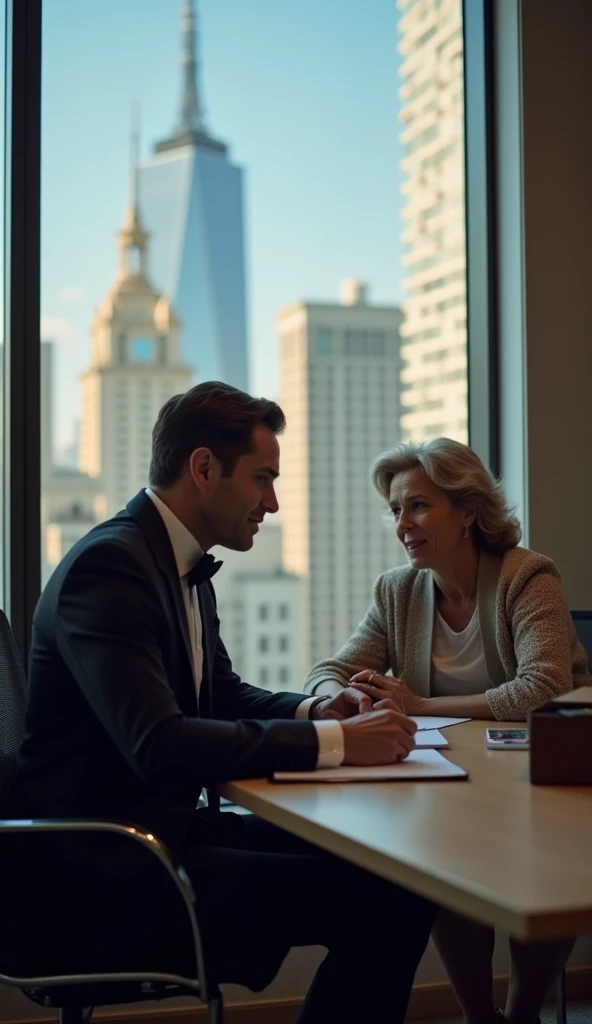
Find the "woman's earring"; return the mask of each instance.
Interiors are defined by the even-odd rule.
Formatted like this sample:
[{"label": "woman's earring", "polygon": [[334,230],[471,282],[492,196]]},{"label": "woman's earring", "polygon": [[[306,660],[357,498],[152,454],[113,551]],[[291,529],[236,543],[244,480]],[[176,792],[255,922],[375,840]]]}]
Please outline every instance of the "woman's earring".
[{"label": "woman's earring", "polygon": [[468,528],[469,527],[465,526],[464,533],[464,539],[466,539],[469,537],[469,533]]}]

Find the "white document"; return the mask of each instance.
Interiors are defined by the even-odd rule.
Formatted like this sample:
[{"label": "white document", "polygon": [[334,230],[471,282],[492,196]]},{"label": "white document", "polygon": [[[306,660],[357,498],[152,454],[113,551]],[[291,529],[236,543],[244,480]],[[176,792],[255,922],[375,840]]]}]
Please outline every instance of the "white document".
[{"label": "white document", "polygon": [[427,780],[432,779],[462,779],[468,777],[468,773],[463,769],[451,763],[434,749],[428,750],[415,750],[402,762],[380,766],[342,766],[337,768],[323,769],[307,772],[275,772],[272,779],[277,782],[300,782],[304,783],[323,782],[361,782]]},{"label": "white document", "polygon": [[449,744],[447,738],[438,730],[426,730],[418,731],[415,735],[416,749],[438,749],[449,748]]},{"label": "white document", "polygon": [[432,716],[410,716],[418,727],[418,731],[442,729],[454,725],[463,723],[472,720],[468,717],[464,718],[459,718]]}]

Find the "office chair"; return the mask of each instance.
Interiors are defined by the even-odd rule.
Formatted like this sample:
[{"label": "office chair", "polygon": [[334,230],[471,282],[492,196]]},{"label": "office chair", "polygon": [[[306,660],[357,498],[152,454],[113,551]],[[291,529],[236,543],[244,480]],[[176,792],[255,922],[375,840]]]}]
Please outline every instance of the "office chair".
[{"label": "office chair", "polygon": [[571,614],[579,641],[586,651],[588,662],[588,672],[592,674],[592,610],[572,610]]},{"label": "office chair", "polygon": [[[592,674],[592,610],[572,610],[571,615],[579,641],[585,649],[588,661],[588,671]],[[563,968],[557,980],[556,995],[556,1016],[557,1024],[567,1024],[566,970]]]},{"label": "office chair", "polygon": [[[0,610],[0,983],[20,988],[30,999],[42,1006],[57,1008],[59,1024],[90,1024],[93,1007],[193,995],[207,1004],[209,1024],[223,1024],[223,1001],[217,982],[210,977],[195,908],[195,894],[182,866],[174,864],[165,845],[143,828],[108,821],[56,820],[17,820],[4,818],[15,757],[22,740],[27,691],[26,679],[6,615]],[[59,890],[56,894],[50,867],[47,882],[41,874],[66,836],[68,843],[109,843],[116,856],[133,854],[148,863],[156,884],[165,886],[185,926],[188,938],[184,970],[179,973],[168,960],[163,970],[135,969],[142,966],[132,948],[132,969],[120,970],[121,959],[110,962],[116,933],[99,929],[96,920],[84,921],[84,929],[70,936],[72,949],[64,954],[51,940],[56,921],[46,919],[31,896],[36,882],[54,904],[80,913],[80,888],[68,893],[69,877],[67,869],[57,884]],[[120,900],[104,909],[113,927],[125,920],[125,908]],[[81,969],[76,947],[86,945],[86,954],[100,970]],[[90,894],[98,882],[90,870],[85,881]],[[49,945],[35,948],[39,935],[49,936]],[[152,959],[165,958],[165,950],[151,949]],[[74,955],[78,961],[72,971],[66,961]]]},{"label": "office chair", "polygon": [[26,680],[11,629],[4,612],[0,610],[0,806],[7,797],[9,784],[14,762],[23,734],[27,692]]}]

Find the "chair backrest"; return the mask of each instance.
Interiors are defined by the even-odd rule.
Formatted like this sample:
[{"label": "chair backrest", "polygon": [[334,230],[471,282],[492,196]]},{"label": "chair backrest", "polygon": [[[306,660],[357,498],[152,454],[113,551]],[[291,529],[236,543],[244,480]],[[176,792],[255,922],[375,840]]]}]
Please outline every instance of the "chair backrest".
[{"label": "chair backrest", "polygon": [[27,683],[11,628],[4,612],[0,610],[0,786],[9,779],[13,772],[15,756],[22,742],[27,694]]},{"label": "chair backrest", "polygon": [[571,613],[577,635],[580,642],[586,651],[588,663],[588,672],[592,674],[592,610],[572,610]]}]

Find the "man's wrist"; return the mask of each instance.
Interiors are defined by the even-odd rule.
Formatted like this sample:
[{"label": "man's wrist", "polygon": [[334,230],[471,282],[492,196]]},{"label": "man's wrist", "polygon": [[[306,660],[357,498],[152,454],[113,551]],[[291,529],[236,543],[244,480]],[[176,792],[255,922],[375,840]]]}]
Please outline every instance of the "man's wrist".
[{"label": "man's wrist", "polygon": [[328,695],[324,695],[316,698],[310,705],[308,711],[309,720],[321,720],[323,708],[332,697]]}]

